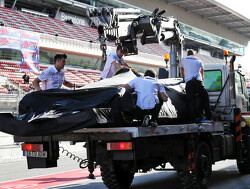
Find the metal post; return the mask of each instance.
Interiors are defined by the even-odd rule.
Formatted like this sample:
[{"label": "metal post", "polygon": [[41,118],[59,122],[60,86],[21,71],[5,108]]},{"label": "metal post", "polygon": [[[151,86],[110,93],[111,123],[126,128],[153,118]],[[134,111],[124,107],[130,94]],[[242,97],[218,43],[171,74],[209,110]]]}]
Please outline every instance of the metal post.
[{"label": "metal post", "polygon": [[56,12],[55,18],[57,18],[58,15],[61,7],[59,6]]},{"label": "metal post", "polygon": [[13,10],[16,4],[17,0],[15,0],[12,6],[12,8]]},{"label": "metal post", "polygon": [[[235,57],[232,57],[233,58],[230,61],[230,65],[229,78],[230,96],[231,105],[235,107],[236,105],[236,96],[235,81],[235,76],[234,65]],[[233,59],[234,58],[234,61]]]},{"label": "metal post", "polygon": [[171,44],[170,49],[171,50],[170,53],[170,78],[176,78],[177,76],[177,54],[176,49],[174,44]]},{"label": "metal post", "polygon": [[236,105],[236,101],[235,86],[235,75],[234,71],[230,71],[229,74],[229,79],[230,95],[230,99],[231,105],[235,107]]}]

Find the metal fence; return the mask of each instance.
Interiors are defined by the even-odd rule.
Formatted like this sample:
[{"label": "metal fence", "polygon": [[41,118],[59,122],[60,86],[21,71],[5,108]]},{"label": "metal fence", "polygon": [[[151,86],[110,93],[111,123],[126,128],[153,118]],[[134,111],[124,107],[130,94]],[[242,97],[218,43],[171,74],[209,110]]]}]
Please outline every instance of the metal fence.
[{"label": "metal fence", "polygon": [[18,110],[19,101],[22,99],[23,95],[24,94],[18,93],[20,94],[0,94],[0,112],[3,113],[8,113],[17,114]]}]

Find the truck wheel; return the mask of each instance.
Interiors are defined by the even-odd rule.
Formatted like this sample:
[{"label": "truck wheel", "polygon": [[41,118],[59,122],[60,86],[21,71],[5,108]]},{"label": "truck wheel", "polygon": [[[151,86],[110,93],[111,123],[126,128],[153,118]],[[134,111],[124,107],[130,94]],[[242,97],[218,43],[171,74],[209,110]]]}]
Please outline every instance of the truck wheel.
[{"label": "truck wheel", "polygon": [[178,172],[181,179],[183,185],[185,189],[206,189],[211,179],[212,169],[212,163],[211,152],[209,146],[203,141],[199,143],[195,153],[194,161],[195,165],[195,168],[193,172],[186,170],[179,170]]},{"label": "truck wheel", "polygon": [[187,170],[179,170],[178,173],[181,180],[182,184],[184,188],[185,189],[197,189],[197,188],[196,185],[197,187],[196,180],[194,174],[193,174]]},{"label": "truck wheel", "polygon": [[241,174],[250,174],[250,162],[249,161],[247,162],[238,162],[237,160],[237,165],[238,169]]},{"label": "truck wheel", "polygon": [[108,165],[106,164],[101,166],[101,173],[102,179],[107,188],[112,189],[124,189],[129,188],[134,178],[134,173],[131,173],[130,171],[122,169],[119,165],[113,162],[113,164],[112,165]]},{"label": "truck wheel", "polygon": [[199,188],[207,188],[208,184],[210,183],[212,172],[212,163],[211,152],[209,147],[207,143],[202,141],[198,146],[195,155],[195,175],[198,187]]}]

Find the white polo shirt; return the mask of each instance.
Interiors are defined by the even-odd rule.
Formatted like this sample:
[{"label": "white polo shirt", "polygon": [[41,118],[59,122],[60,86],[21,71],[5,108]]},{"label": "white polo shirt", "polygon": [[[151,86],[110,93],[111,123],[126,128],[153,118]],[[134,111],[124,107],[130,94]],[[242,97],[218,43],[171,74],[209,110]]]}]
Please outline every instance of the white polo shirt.
[{"label": "white polo shirt", "polygon": [[121,65],[125,64],[126,63],[122,57],[120,59],[117,54],[118,53],[111,53],[108,58],[105,64],[104,70],[102,71],[101,76],[102,79],[109,78],[110,78],[115,75],[115,73],[117,69],[112,62],[116,61]]},{"label": "white polo shirt", "polygon": [[65,73],[62,69],[58,72],[54,65],[53,66],[46,69],[37,77],[41,80],[41,88],[42,90],[53,89],[57,89],[61,88],[62,85],[65,80]]},{"label": "white polo shirt", "polygon": [[202,78],[200,72],[201,69],[204,69],[204,66],[202,62],[198,57],[191,55],[188,56],[183,58],[182,58],[181,62],[180,67],[184,68],[185,76],[185,83],[186,83],[194,77],[198,78],[196,79],[202,81]]},{"label": "white polo shirt", "polygon": [[165,90],[163,86],[154,78],[147,76],[146,76],[142,78],[138,77],[132,80],[128,83],[132,89],[133,87],[134,89],[137,94],[137,101],[136,105],[140,107],[142,109],[151,109],[155,107],[155,105],[159,103],[158,93],[165,92]]}]

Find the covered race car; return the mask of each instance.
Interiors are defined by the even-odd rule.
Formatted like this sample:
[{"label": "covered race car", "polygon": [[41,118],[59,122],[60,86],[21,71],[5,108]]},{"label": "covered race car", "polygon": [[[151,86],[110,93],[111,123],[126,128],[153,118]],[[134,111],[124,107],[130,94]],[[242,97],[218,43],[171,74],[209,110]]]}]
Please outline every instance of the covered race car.
[{"label": "covered race car", "polygon": [[[53,89],[42,91],[38,91],[27,94],[20,102],[19,107],[19,114],[18,119],[5,114],[0,114],[0,131],[18,136],[32,136],[51,135],[64,133],[83,128],[102,127],[140,126],[140,120],[136,120],[133,114],[133,110],[136,103],[136,94],[120,86],[125,84],[137,76],[130,70],[123,71],[114,77],[89,84],[77,90]],[[164,86],[169,98],[168,102],[164,102],[159,117],[158,123],[161,124],[181,123],[187,120],[187,112],[185,96],[185,85],[181,78],[171,78],[167,79],[161,79],[159,80]]]}]

